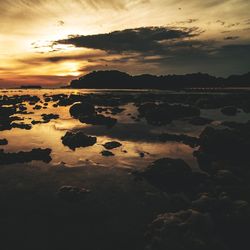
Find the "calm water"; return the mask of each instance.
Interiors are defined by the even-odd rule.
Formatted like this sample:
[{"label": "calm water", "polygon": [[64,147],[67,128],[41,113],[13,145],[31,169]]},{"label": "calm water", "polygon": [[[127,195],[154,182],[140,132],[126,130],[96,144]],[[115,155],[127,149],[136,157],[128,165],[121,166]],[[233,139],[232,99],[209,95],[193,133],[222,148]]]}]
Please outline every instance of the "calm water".
[{"label": "calm water", "polygon": [[[52,160],[50,164],[57,166],[65,165],[70,167],[87,165],[102,165],[106,167],[139,168],[145,167],[154,160],[162,157],[181,158],[187,161],[193,168],[197,168],[197,164],[195,159],[192,155],[194,149],[181,143],[173,142],[162,143],[151,140],[152,136],[163,132],[179,134],[180,133],[195,136],[199,135],[205,126],[194,126],[184,121],[175,121],[165,126],[160,127],[148,125],[143,119],[140,121],[136,121],[131,117],[137,115],[137,108],[131,103],[119,107],[126,109],[118,115],[110,115],[118,120],[117,124],[111,129],[101,126],[86,125],[71,117],[69,113],[70,106],[66,107],[53,107],[54,102],[50,101],[46,109],[37,110],[33,110],[33,106],[26,103],[28,110],[34,114],[17,114],[25,120],[16,122],[23,122],[30,125],[32,120],[41,120],[41,114],[57,114],[61,117],[55,120],[51,120],[49,123],[33,125],[31,130],[27,130],[16,128],[4,131],[0,131],[0,138],[6,138],[9,143],[5,146],[0,146],[7,152],[29,151],[34,148],[52,148]],[[42,103],[37,103],[43,106],[44,102],[44,94],[50,95],[61,94],[99,94],[112,92],[121,95],[124,93],[136,94],[145,93],[145,91],[132,91],[126,90],[122,91],[98,90],[90,90],[86,91],[82,90],[45,89],[41,90],[16,90],[0,90],[0,95],[14,96],[15,95],[35,95],[41,98]],[[72,130],[80,130],[89,135],[97,136],[97,142],[94,146],[82,148],[77,148],[74,152],[62,144],[61,138],[66,132]],[[227,120],[244,122],[250,120],[250,114],[243,113],[242,111],[233,117],[224,116],[219,110],[201,110],[201,116],[214,119],[213,126],[219,126],[220,122]],[[114,140],[119,141],[123,146],[112,150],[115,156],[109,157],[102,156],[100,152],[105,149],[102,144]],[[144,157],[139,156],[143,151]],[[36,165],[36,162],[32,162],[31,165]]]}]

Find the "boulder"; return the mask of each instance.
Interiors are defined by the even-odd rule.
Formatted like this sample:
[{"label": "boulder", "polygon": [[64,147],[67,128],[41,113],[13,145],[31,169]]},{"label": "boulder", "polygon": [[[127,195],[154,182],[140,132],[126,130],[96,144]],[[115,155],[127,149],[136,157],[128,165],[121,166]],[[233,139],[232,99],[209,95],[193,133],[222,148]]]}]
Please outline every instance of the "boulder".
[{"label": "boulder", "polygon": [[0,150],[0,165],[9,164],[21,163],[30,162],[34,160],[38,161],[42,161],[46,163],[48,163],[52,160],[51,159],[50,155],[52,150],[48,148],[44,149],[38,148],[34,149],[30,150],[32,151],[26,152],[21,151],[17,153],[6,153],[2,150]]},{"label": "boulder", "polygon": [[89,136],[85,134],[82,132],[67,132],[61,139],[63,144],[73,150],[74,150],[79,147],[86,147],[94,145],[96,143],[97,139],[96,137]]},{"label": "boulder", "polygon": [[79,118],[80,116],[84,117],[93,116],[91,115],[95,114],[95,109],[94,105],[88,102],[80,102],[82,103],[77,103],[70,107],[69,111],[71,116],[75,118]]},{"label": "boulder", "polygon": [[156,125],[162,125],[170,123],[174,120],[181,119],[179,118],[192,117],[199,116],[200,114],[200,110],[196,107],[177,104],[173,105],[169,105],[168,103],[159,104],[151,103],[147,103],[140,106],[139,105],[138,111],[140,115],[140,117],[145,117],[145,118],[149,124]]},{"label": "boulder", "polygon": [[184,161],[180,159],[163,158],[155,161],[151,164],[143,171],[140,174],[148,181],[152,184],[160,188],[170,192],[176,192],[185,190],[189,182],[192,173],[191,169],[188,164]]},{"label": "boulder", "polygon": [[238,110],[235,106],[226,106],[222,108],[221,111],[224,115],[231,116],[235,116],[237,114]]},{"label": "boulder", "polygon": [[190,124],[198,126],[203,126],[207,124],[210,124],[213,120],[211,119],[197,116],[197,117],[192,118],[189,122],[190,122]]},{"label": "boulder", "polygon": [[122,144],[116,141],[110,141],[112,142],[108,142],[103,145],[104,148],[108,150],[109,150],[120,147],[121,145],[122,147]]},{"label": "boulder", "polygon": [[112,152],[107,150],[103,150],[101,153],[102,155],[106,157],[113,156],[114,156],[114,152],[113,154]]},{"label": "boulder", "polygon": [[85,116],[80,116],[79,119],[80,122],[93,125],[102,125],[106,126],[110,128],[114,126],[116,124],[117,120],[117,119],[110,117],[105,116],[100,114],[93,114],[95,115]]},{"label": "boulder", "polygon": [[209,214],[203,213],[193,210],[189,209],[173,213],[166,213],[158,215],[156,219],[150,224],[148,230],[146,234],[148,244],[146,248],[148,250],[161,250],[165,249],[178,250],[212,250],[222,250],[226,249],[222,242],[218,240],[214,231],[214,224],[213,220]]},{"label": "boulder", "polygon": [[6,139],[0,139],[0,145],[7,145],[8,144],[8,140]]}]

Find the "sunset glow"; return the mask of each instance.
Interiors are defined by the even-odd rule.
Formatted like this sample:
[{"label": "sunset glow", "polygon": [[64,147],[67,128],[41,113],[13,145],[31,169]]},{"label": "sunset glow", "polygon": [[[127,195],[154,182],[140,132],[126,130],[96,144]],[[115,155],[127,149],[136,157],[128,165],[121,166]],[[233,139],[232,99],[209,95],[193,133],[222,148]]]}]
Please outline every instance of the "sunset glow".
[{"label": "sunset glow", "polygon": [[[35,80],[51,86],[67,84],[70,79],[93,70],[102,69],[116,69],[133,74],[148,73],[161,74],[184,73],[203,71],[211,74],[224,76],[234,73],[245,73],[249,67],[249,60],[243,56],[249,53],[250,41],[249,33],[250,27],[250,18],[249,14],[250,4],[247,0],[208,1],[202,2],[197,0],[187,1],[161,0],[138,0],[134,1],[126,0],[92,0],[87,1],[71,0],[66,2],[53,0],[43,0],[39,1],[27,0],[2,0],[0,4],[1,17],[0,34],[0,87],[17,86],[27,81],[27,85]],[[105,44],[101,42],[105,34],[115,31],[123,31],[129,29],[138,29],[144,27],[164,27],[168,30],[181,30],[192,29],[192,34],[155,42],[164,46],[164,55],[147,45],[143,51],[133,47],[133,40],[129,36],[123,38],[124,46],[113,48],[111,38],[107,38]],[[73,43],[76,36],[82,39],[79,44]],[[145,41],[145,45],[151,41]],[[231,46],[229,52],[227,46]],[[186,51],[180,55],[180,51]],[[90,43],[87,39],[92,39]]]}]

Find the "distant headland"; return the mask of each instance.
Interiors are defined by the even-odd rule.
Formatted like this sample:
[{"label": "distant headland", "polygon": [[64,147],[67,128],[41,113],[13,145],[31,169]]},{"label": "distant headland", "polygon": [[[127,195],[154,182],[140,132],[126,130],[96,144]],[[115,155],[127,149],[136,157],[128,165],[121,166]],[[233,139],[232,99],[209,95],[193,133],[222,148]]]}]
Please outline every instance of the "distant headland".
[{"label": "distant headland", "polygon": [[22,89],[40,89],[43,87],[39,85],[23,85],[19,87]]},{"label": "distant headland", "polygon": [[208,74],[202,73],[197,73],[182,75],[163,75],[159,76],[147,74],[132,76],[124,72],[119,71],[115,70],[111,70],[107,71],[94,71],[81,77],[78,79],[72,80],[68,88],[98,89],[178,89],[183,88],[224,87],[246,87],[250,86],[250,72],[242,75],[232,75],[226,78],[212,76]]}]

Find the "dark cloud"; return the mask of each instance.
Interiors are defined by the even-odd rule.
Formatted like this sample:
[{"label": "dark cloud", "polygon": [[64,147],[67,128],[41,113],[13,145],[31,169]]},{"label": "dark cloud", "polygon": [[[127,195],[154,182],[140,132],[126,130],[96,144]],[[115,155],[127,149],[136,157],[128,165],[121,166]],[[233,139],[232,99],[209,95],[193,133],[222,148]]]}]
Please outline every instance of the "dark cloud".
[{"label": "dark cloud", "polygon": [[238,22],[236,23],[232,23],[227,25],[228,28],[233,28],[231,27],[239,26],[241,24]]},{"label": "dark cloud", "polygon": [[224,26],[226,22],[221,20],[217,20],[216,23],[218,23],[222,25],[223,26]]},{"label": "dark cloud", "polygon": [[[243,73],[249,71],[250,65],[248,57],[245,55],[250,55],[250,44],[245,44],[224,45],[215,40],[202,40],[199,36],[201,31],[196,28],[178,28],[156,27],[144,27],[146,28],[130,29],[103,34],[86,36],[72,36],[67,39],[57,41],[56,44],[69,44],[78,47],[84,47],[106,51],[108,57],[98,58],[90,58],[89,62],[95,63],[87,66],[81,70],[83,71],[103,69],[116,69],[128,71],[134,73],[152,72],[160,74],[175,73],[207,72],[212,74],[225,76],[235,72]],[[240,37],[235,36],[229,36],[224,39],[234,41]],[[57,58],[48,60],[57,60]]]},{"label": "dark cloud", "polygon": [[[35,57],[28,57],[24,59],[18,59],[17,62],[28,65],[38,66],[42,64],[51,63],[59,63],[65,61],[89,61],[95,58],[99,58],[106,55],[106,53],[104,52],[99,52],[86,53],[86,52],[82,54],[78,54],[58,55],[54,55],[44,56],[46,55]],[[0,69],[1,71],[1,67]]]},{"label": "dark cloud", "polygon": [[61,20],[60,19],[57,23],[58,26],[64,26],[65,22]]},{"label": "dark cloud", "polygon": [[223,40],[236,40],[240,38],[239,36],[228,36],[223,38],[225,39]]},{"label": "dark cloud", "polygon": [[177,22],[174,24],[180,25],[191,24],[196,22],[200,20],[198,19],[188,19],[186,20]]},{"label": "dark cloud", "polygon": [[110,33],[93,35],[81,36],[79,35],[70,37],[67,39],[56,41],[55,44],[68,44],[73,45],[77,47],[81,47],[104,50],[111,52],[129,52],[133,51],[139,52],[152,51],[164,49],[162,42],[169,40],[189,38],[197,35],[201,32],[196,28],[181,28],[155,27],[141,27],[143,28],[129,29],[119,31],[115,31]]}]

